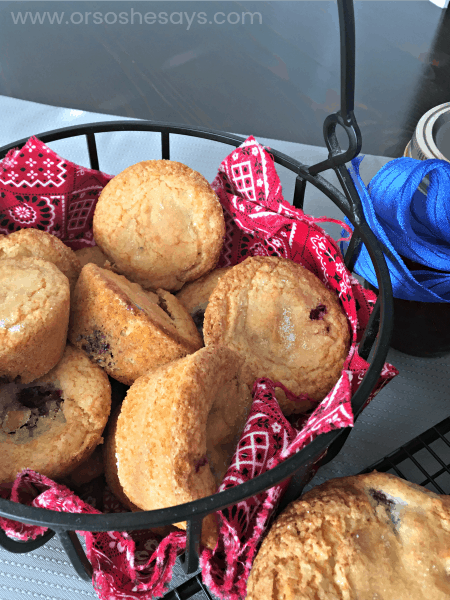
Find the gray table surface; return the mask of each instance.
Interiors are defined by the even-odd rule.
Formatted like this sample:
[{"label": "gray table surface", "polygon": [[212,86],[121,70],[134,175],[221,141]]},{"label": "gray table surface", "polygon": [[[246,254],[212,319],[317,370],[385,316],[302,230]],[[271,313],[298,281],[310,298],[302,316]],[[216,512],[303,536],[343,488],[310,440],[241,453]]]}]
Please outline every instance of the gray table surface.
[{"label": "gray table surface", "polygon": [[[415,358],[391,349],[387,359],[401,372],[376,398],[362,414],[343,449],[336,459],[318,472],[311,485],[316,485],[330,478],[355,474],[445,418],[449,416],[450,357],[427,359]],[[91,586],[77,577],[58,542],[54,539],[42,548],[26,555],[12,555],[0,548],[0,600],[23,600],[31,597],[46,600],[71,600],[97,597]],[[0,146],[21,138],[60,127],[99,121],[115,120],[115,117],[32,103],[0,96]],[[152,134],[125,133],[97,135],[101,169],[114,175],[129,165],[144,159],[160,157],[159,137]],[[181,161],[199,171],[211,182],[220,163],[230,151],[230,147],[184,136],[172,136],[172,159]],[[326,148],[259,138],[260,142],[279,150],[307,164],[312,164],[324,158],[327,153]],[[342,217],[339,210],[315,188],[308,187],[305,202],[305,211],[316,216]],[[51,147],[68,159],[88,167],[87,150],[82,139],[51,143]],[[362,162],[361,173],[366,183],[390,158],[367,155]],[[291,200],[294,187],[294,176],[281,166],[279,172],[286,199]],[[172,585],[178,585],[183,579],[181,568],[177,564]],[[340,227],[331,224],[326,226],[331,235],[339,237]],[[335,175],[325,175],[333,184],[338,185]],[[239,132],[245,135],[252,132]]]},{"label": "gray table surface", "polygon": [[[233,131],[251,131],[268,137],[319,145],[323,144],[322,125],[327,114],[338,109],[340,101],[339,32],[337,2],[328,0],[279,1],[243,0],[138,1],[88,0],[80,2],[69,0],[3,0],[0,4],[0,94],[60,106],[145,119],[157,119]],[[449,100],[450,84],[448,70],[450,51],[450,14],[426,1],[391,0],[382,4],[373,1],[354,2],[356,57],[355,115],[361,129],[364,152],[386,156],[401,156],[421,116],[431,108]],[[220,24],[214,22],[215,15],[220,16]],[[165,11],[167,21],[158,17]]]}]

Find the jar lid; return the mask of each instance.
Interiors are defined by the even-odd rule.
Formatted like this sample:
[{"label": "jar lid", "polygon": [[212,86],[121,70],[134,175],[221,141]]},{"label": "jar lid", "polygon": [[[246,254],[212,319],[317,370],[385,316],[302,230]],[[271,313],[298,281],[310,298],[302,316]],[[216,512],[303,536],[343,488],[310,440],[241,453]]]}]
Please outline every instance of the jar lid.
[{"label": "jar lid", "polygon": [[410,149],[410,156],[421,160],[434,159],[440,159],[450,162],[450,101],[435,107],[422,116],[417,125],[411,141],[409,145]]},{"label": "jar lid", "polygon": [[[433,108],[422,116],[417,125],[412,138],[406,147],[403,156],[414,158],[419,160],[436,159],[444,160],[450,163],[450,101]],[[427,175],[419,185],[419,190],[426,195],[429,183],[429,179]]]}]

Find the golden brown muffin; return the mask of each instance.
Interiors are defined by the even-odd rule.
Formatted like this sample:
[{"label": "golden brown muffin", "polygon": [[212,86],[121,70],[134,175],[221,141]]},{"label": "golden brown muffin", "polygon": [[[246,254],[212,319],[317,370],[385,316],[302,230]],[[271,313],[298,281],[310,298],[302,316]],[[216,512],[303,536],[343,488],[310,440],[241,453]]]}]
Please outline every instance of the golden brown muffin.
[{"label": "golden brown muffin", "polygon": [[[105,469],[105,476],[109,489],[124,506],[133,512],[139,512],[142,510],[131,502],[125,494],[118,477],[117,470],[116,447],[116,441],[117,421],[122,407],[118,407],[111,416],[108,422],[107,428],[105,431],[105,442],[103,445],[103,461]],[[180,531],[175,527],[171,525],[168,526],[148,528],[152,531],[163,537],[172,532]]]},{"label": "golden brown muffin", "polygon": [[69,282],[66,276],[53,264],[38,258],[5,258],[0,261],[0,381],[6,382],[20,378],[20,383],[28,383],[50,371],[60,360],[65,348],[70,307],[70,297]]},{"label": "golden brown muffin", "polygon": [[157,290],[157,294],[144,291],[140,285],[130,282],[122,276],[92,264],[87,264],[82,270],[73,295],[69,332],[69,340],[78,347],[82,349],[112,377],[129,386],[139,377],[152,368],[194,352],[204,345],[191,317],[174,296],[163,290]]},{"label": "golden brown muffin", "polygon": [[215,269],[197,280],[187,284],[175,296],[187,310],[193,319],[198,330],[202,335],[203,329],[204,314],[210,297],[221,277],[233,267],[225,267]]},{"label": "golden brown muffin", "polygon": [[104,267],[107,260],[107,258],[98,246],[89,247],[80,249],[74,252],[81,265],[81,268],[85,266],[86,264],[91,263],[95,264],[100,267]]},{"label": "golden brown muffin", "polygon": [[111,390],[107,375],[87,358],[85,353],[67,344],[61,361],[49,373],[28,385],[12,383],[0,385],[0,450],[2,458],[0,462],[0,483],[11,482],[22,469],[30,468],[53,479],[66,476],[91,455],[97,445],[103,441],[102,434],[109,415],[111,403]]},{"label": "golden brown muffin", "polygon": [[111,180],[102,191],[95,209],[93,227],[95,241],[111,262],[115,271],[124,275],[132,281],[140,284],[146,289],[175,291],[180,289],[184,283],[197,279],[216,266],[222,248],[225,229],[222,207],[215,193],[204,177],[181,163],[167,160],[152,160],[138,163],[128,168]]},{"label": "golden brown muffin", "polygon": [[[195,500],[215,493],[230,463],[251,406],[252,399],[248,387],[241,381],[239,360],[235,353],[224,347],[209,347],[149,372],[140,378],[131,386],[123,403],[117,425],[116,438],[117,469],[119,480],[127,497],[135,504],[145,510],[163,508]],[[215,516],[210,514],[203,522],[202,543],[212,548],[216,545],[218,531]],[[177,523],[176,526],[185,528],[185,523]]]},{"label": "golden brown muffin", "polygon": [[427,489],[387,474],[373,472],[372,474],[335,479],[313,489],[291,504],[277,519],[263,542],[252,568],[247,586],[247,600],[444,600],[450,598],[450,580],[448,574],[450,555],[450,498],[432,493]]},{"label": "golden brown muffin", "polygon": [[26,228],[10,234],[0,239],[0,258],[35,257],[51,262],[68,278],[71,290],[72,292],[81,270],[81,265],[73,250],[67,246],[55,236],[37,229],[30,228]]},{"label": "golden brown muffin", "polygon": [[[307,394],[315,400],[322,400],[338,380],[348,351],[350,337],[348,324],[335,293],[329,290],[309,271],[296,263],[282,257],[249,257],[222,276],[210,298],[205,314],[203,333],[206,346],[222,344],[239,353],[245,362],[244,378],[250,389],[257,378],[264,377],[283,384],[296,395]],[[308,399],[297,402],[288,400],[281,389],[277,387],[276,394],[284,415],[302,412],[312,407]]]}]

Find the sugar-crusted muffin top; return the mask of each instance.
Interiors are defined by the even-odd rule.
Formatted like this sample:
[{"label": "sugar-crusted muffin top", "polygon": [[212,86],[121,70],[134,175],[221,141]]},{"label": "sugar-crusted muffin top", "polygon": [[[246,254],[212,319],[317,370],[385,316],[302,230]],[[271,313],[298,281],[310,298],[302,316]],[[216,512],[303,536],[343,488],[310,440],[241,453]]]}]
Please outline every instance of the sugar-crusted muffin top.
[{"label": "sugar-crusted muffin top", "polygon": [[31,257],[39,258],[51,262],[68,278],[72,290],[81,271],[81,265],[73,250],[52,234],[31,228],[26,228],[10,234],[0,239],[0,259],[8,258]]},{"label": "sugar-crusted muffin top", "polygon": [[[338,379],[348,351],[349,331],[347,320],[334,293],[328,289],[307,269],[289,260],[276,257],[251,257],[234,267],[221,278],[211,296],[205,313],[204,330],[205,344],[223,344],[240,353],[246,363],[248,384],[252,385],[257,377],[268,377],[274,381],[282,383],[295,394],[306,393],[316,400],[322,400]],[[279,398],[283,410],[289,412],[295,408],[291,402]]]},{"label": "sugar-crusted muffin top", "polygon": [[217,262],[222,247],[225,230],[222,207],[215,193],[205,178],[185,165],[175,161],[153,160],[138,163],[126,169],[107,184],[99,197],[93,220],[94,236],[97,243],[107,256],[117,271],[148,289],[162,288],[171,291],[180,289],[185,282],[194,280],[213,268]]},{"label": "sugar-crusted muffin top", "polygon": [[4,344],[8,344],[8,340],[15,340],[19,336],[27,336],[32,329],[42,323],[50,315],[54,309],[67,302],[68,311],[70,294],[68,278],[53,264],[38,258],[19,257],[21,258],[7,258],[0,260],[0,339]]},{"label": "sugar-crusted muffin top", "polygon": [[255,561],[248,582],[247,600],[355,600],[360,598],[366,600],[444,600],[450,596],[450,498],[432,493],[426,489],[388,474],[374,472],[368,475],[333,479],[311,490],[294,502],[277,518],[263,543]]}]

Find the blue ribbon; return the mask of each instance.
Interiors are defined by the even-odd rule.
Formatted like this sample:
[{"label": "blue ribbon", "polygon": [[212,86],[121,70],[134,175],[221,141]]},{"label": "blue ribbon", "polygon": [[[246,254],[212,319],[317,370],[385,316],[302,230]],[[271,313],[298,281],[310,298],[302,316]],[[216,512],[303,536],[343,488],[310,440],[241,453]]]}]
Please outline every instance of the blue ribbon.
[{"label": "blue ribbon", "polygon": [[[425,302],[450,302],[450,164],[443,160],[433,159],[422,161],[410,158],[398,158],[387,163],[372,179],[367,189],[359,174],[359,166],[364,157],[360,156],[352,160],[349,171],[361,200],[367,223],[382,245],[391,278],[394,297]],[[374,286],[378,287],[375,271],[366,248],[362,245],[354,270]],[[401,259],[400,255],[439,271],[435,272],[423,270],[414,271],[414,277]],[[425,175],[429,175],[429,188],[426,196],[417,189]],[[341,242],[341,248],[344,252],[349,242]],[[343,229],[342,236],[349,235]]]}]

